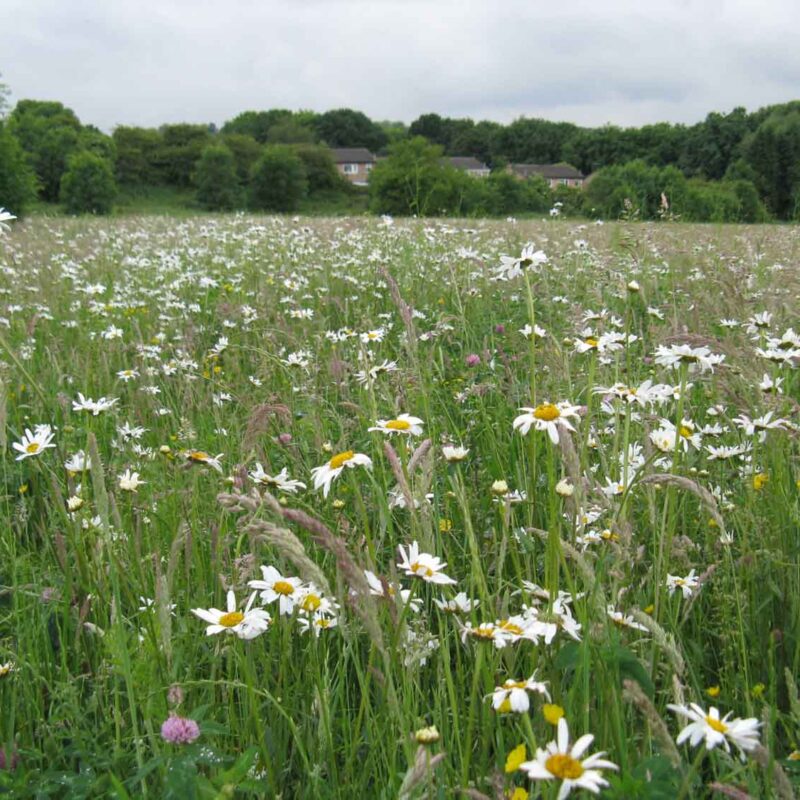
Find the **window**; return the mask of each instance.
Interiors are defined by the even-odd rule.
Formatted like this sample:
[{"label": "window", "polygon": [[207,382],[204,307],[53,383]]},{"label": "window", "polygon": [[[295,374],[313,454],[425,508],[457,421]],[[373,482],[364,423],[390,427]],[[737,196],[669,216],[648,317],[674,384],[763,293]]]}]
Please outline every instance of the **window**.
[{"label": "window", "polygon": [[358,165],[353,163],[344,163],[343,168],[344,174],[358,174]]},{"label": "window", "polygon": [[564,186],[567,186],[569,183],[568,179],[564,178],[560,179],[559,183]]},{"label": "window", "polygon": [[374,165],[372,163],[368,163],[364,166],[366,166],[366,171],[369,172],[370,172]]}]

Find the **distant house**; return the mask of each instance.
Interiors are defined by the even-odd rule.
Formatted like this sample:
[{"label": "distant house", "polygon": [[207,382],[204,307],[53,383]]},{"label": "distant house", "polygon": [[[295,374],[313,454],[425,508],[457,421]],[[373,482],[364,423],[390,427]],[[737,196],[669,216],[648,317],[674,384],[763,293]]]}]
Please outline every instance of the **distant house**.
[{"label": "distant house", "polygon": [[560,186],[582,187],[586,178],[580,171],[567,164],[508,164],[508,171],[520,179],[525,179],[535,175],[545,178],[552,190]]},{"label": "distant house", "polygon": [[450,165],[457,169],[466,173],[474,177],[482,178],[487,177],[490,173],[490,169],[484,163],[473,157],[453,156],[442,160],[445,162],[449,161]]},{"label": "distant house", "polygon": [[376,162],[376,158],[367,148],[331,148],[331,154],[338,170],[347,180],[355,185],[367,186],[369,173]]}]

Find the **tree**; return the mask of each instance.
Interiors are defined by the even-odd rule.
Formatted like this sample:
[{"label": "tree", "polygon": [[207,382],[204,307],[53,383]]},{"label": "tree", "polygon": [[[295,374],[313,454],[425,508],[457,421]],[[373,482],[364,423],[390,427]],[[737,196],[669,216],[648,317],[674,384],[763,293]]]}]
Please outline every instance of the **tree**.
[{"label": "tree", "polygon": [[211,144],[204,150],[198,162],[194,175],[194,181],[197,187],[197,199],[202,206],[211,210],[231,210],[240,206],[242,199],[242,193],[237,174],[235,158],[230,150],[226,146],[219,144]]},{"label": "tree", "polygon": [[159,151],[163,143],[159,130],[125,126],[119,126],[113,132],[112,137],[115,144],[115,175],[118,183],[127,187],[141,188],[159,183],[159,172],[157,164]]},{"label": "tree", "polygon": [[263,153],[263,146],[251,136],[243,134],[229,133],[221,135],[220,140],[232,153],[235,161],[237,174],[239,181],[242,186],[246,185],[253,166]]},{"label": "tree", "polygon": [[250,181],[250,203],[253,208],[274,211],[293,211],[307,192],[307,181],[302,160],[288,146],[277,145],[267,147],[262,156],[253,168]]},{"label": "tree", "polygon": [[8,85],[1,81],[0,82],[0,120],[4,119],[7,113],[10,104],[8,99],[11,93]]},{"label": "tree", "polygon": [[473,194],[472,187],[467,181],[473,180],[442,160],[442,147],[430,144],[424,137],[415,137],[409,140],[398,142],[390,147],[388,157],[377,164],[370,174],[369,187],[372,211],[400,215],[442,215],[461,211],[464,198]]},{"label": "tree", "polygon": [[179,187],[190,187],[193,170],[202,152],[212,139],[207,125],[184,124],[164,125],[160,130],[162,139],[162,143],[156,156],[156,160],[162,180],[168,184]]},{"label": "tree", "polygon": [[756,185],[769,210],[780,219],[796,219],[800,213],[800,103],[784,106],[772,111],[753,133],[743,141],[741,149],[743,158],[753,170]]},{"label": "tree", "polygon": [[385,147],[388,141],[387,135],[380,126],[373,122],[363,113],[349,109],[336,109],[317,116],[314,124],[318,137],[330,147],[364,147],[375,153]]},{"label": "tree", "polygon": [[106,214],[111,211],[116,194],[116,188],[111,164],[100,156],[89,151],[82,151],[72,155],[69,159],[66,170],[61,180],[60,198],[67,212],[73,214],[89,213]]},{"label": "tree", "polygon": [[20,100],[9,117],[9,127],[26,152],[29,162],[36,173],[42,198],[48,201],[56,201],[59,195],[60,181],[70,154],[79,148],[81,125],[75,113],[58,102],[29,100]]},{"label": "tree", "polygon": [[319,191],[336,190],[348,191],[350,184],[341,176],[335,165],[330,152],[328,148],[315,145],[302,144],[294,147],[293,150],[303,163],[308,184],[308,193],[312,194]]},{"label": "tree", "polygon": [[5,123],[0,120],[0,206],[19,216],[24,213],[30,203],[36,199],[37,190],[35,173],[28,163],[24,151]]},{"label": "tree", "polygon": [[267,142],[271,144],[310,144],[314,142],[316,137],[314,130],[293,118],[278,122],[270,127],[267,136]]},{"label": "tree", "polygon": [[226,121],[222,128],[222,134],[238,134],[250,136],[262,144],[266,143],[270,128],[280,122],[284,122],[291,119],[293,115],[291,111],[284,109],[274,109],[266,111],[246,111],[239,114],[232,120]]}]

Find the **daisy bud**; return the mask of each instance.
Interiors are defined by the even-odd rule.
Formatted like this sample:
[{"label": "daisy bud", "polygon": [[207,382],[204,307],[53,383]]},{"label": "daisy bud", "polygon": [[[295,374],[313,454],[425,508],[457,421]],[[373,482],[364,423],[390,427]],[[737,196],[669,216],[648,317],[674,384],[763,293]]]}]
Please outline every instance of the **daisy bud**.
[{"label": "daisy bud", "polygon": [[575,490],[569,479],[565,478],[556,483],[555,492],[562,497],[571,497],[574,493]]},{"label": "daisy bud", "polygon": [[436,742],[440,739],[440,734],[435,726],[430,726],[428,727],[419,729],[415,732],[414,737],[419,744],[426,745],[432,744]]}]

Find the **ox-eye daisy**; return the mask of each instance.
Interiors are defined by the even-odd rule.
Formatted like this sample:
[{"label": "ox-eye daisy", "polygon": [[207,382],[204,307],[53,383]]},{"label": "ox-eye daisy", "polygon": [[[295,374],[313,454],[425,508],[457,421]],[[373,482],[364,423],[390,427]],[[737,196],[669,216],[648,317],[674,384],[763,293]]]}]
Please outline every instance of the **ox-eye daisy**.
[{"label": "ox-eye daisy", "polygon": [[446,562],[442,562],[439,558],[430,554],[420,552],[418,543],[414,541],[406,550],[403,545],[399,545],[400,561],[397,566],[404,571],[406,575],[418,577],[429,583],[444,584],[456,584],[455,580],[440,571],[446,566]]},{"label": "ox-eye daisy", "polygon": [[302,582],[298,577],[284,577],[274,566],[261,566],[263,580],[254,580],[247,582],[250,587],[260,591],[260,596],[263,603],[272,603],[277,599],[279,603],[279,614],[284,615],[290,615],[293,611],[296,603],[300,597],[300,589]]},{"label": "ox-eye daisy", "polygon": [[601,788],[607,786],[608,782],[602,776],[601,769],[619,769],[615,764],[602,758],[605,752],[598,752],[581,761],[581,757],[591,744],[594,738],[591,733],[580,737],[570,748],[568,724],[563,717],[558,720],[557,740],[549,743],[545,749],[538,748],[534,759],[522,763],[519,768],[532,780],[562,780],[561,786],[556,800],[564,800],[573,789],[585,789],[597,795]]},{"label": "ox-eye daisy", "polygon": [[54,435],[50,426],[45,424],[36,426],[34,432],[29,429],[25,429],[24,434],[20,442],[16,442],[12,444],[13,449],[19,453],[15,460],[19,461],[29,457],[39,455],[44,449],[55,447],[52,442]]},{"label": "ox-eye daisy", "polygon": [[226,631],[236,634],[240,639],[252,639],[264,632],[269,626],[271,619],[270,615],[262,609],[252,609],[252,605],[256,595],[256,591],[251,594],[243,611],[238,611],[234,593],[231,589],[227,594],[227,612],[212,608],[207,610],[198,608],[192,609],[192,613],[209,624],[206,630],[206,635],[212,635]]},{"label": "ox-eye daisy", "polygon": [[372,461],[367,455],[348,450],[335,455],[326,463],[311,470],[315,489],[323,488],[324,497],[328,496],[332,482],[342,471],[345,467],[352,468],[360,465],[371,469]]},{"label": "ox-eye daisy", "polygon": [[507,680],[492,693],[492,705],[495,710],[501,713],[524,713],[528,711],[530,705],[529,692],[543,695],[549,702],[550,698],[546,683],[535,681],[535,674],[525,681]]},{"label": "ox-eye daisy", "polygon": [[271,476],[266,473],[260,463],[256,463],[254,470],[249,472],[250,479],[255,483],[289,493],[294,493],[301,489],[305,489],[306,485],[303,482],[289,478],[287,468],[283,468],[276,476]]},{"label": "ox-eye daisy", "polygon": [[701,741],[705,741],[706,750],[710,750],[720,744],[730,753],[730,741],[738,748],[743,759],[745,753],[754,750],[759,744],[759,730],[760,724],[756,718],[739,719],[730,719],[732,712],[728,712],[724,717],[720,718],[718,708],[712,707],[707,712],[693,702],[689,706],[668,704],[668,709],[692,721],[679,734],[676,741],[679,745],[688,739],[692,747],[696,747]]},{"label": "ox-eye daisy", "polygon": [[422,434],[423,419],[403,413],[398,415],[395,419],[385,420],[378,420],[374,426],[367,429],[371,432],[376,431],[391,434],[404,434],[412,436],[418,436]]},{"label": "ox-eye daisy", "polygon": [[567,417],[578,417],[578,407],[566,402],[555,404],[547,402],[539,405],[534,408],[524,407],[519,410],[526,412],[516,417],[513,423],[513,428],[520,431],[521,435],[527,435],[532,427],[540,431],[546,431],[553,444],[558,444],[559,438],[559,428],[575,432]]}]

